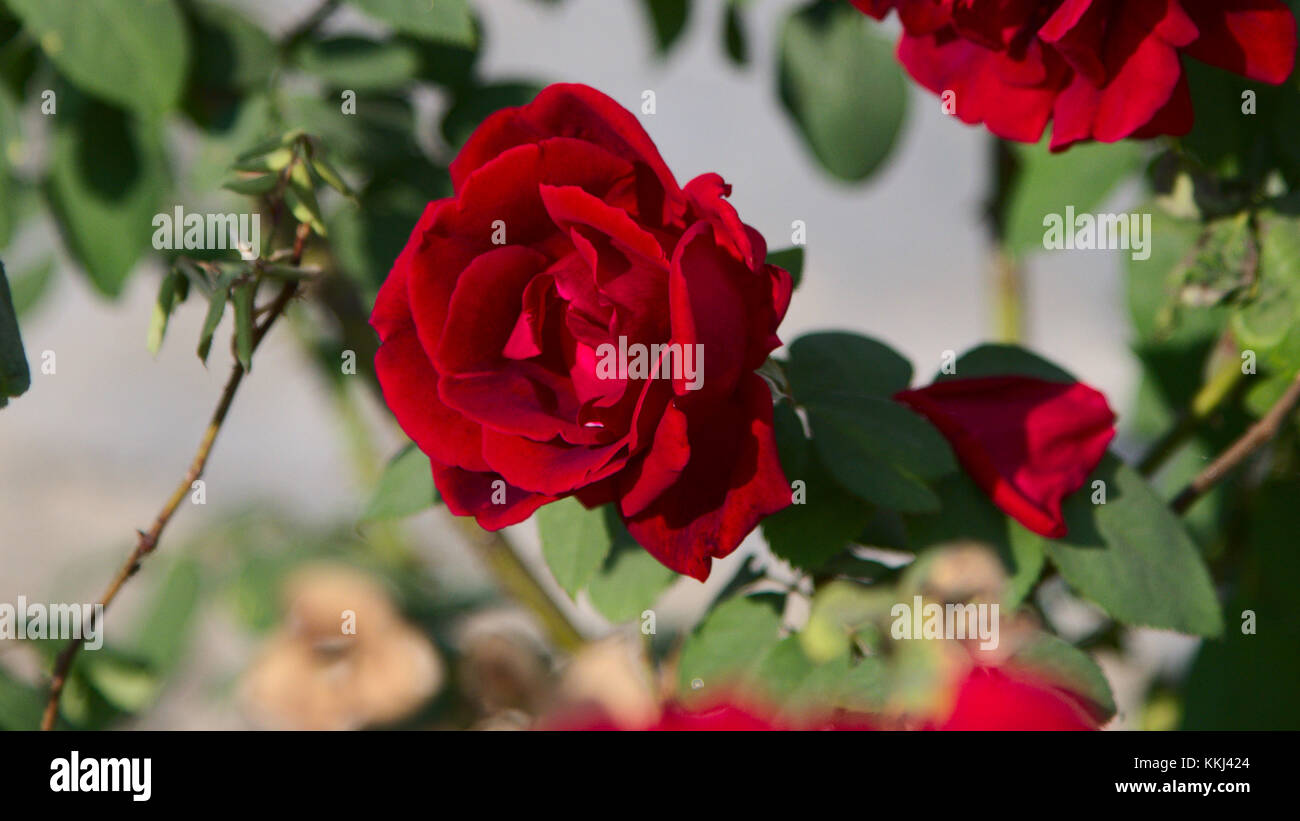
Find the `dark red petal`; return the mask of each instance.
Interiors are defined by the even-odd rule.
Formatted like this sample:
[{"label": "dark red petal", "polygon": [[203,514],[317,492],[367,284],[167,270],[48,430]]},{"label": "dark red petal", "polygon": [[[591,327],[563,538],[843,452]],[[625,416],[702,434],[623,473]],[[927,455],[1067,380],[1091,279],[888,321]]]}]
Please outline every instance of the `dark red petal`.
[{"label": "dark red petal", "polygon": [[634,539],[665,566],[703,581],[710,575],[711,558],[728,556],[763,518],[789,506],[792,494],[777,455],[772,424],[772,399],[765,382],[755,374],[746,374],[739,383],[737,396],[713,409],[711,414],[688,417],[690,461],[677,482],[659,496],[651,506],[635,516],[624,518]]},{"label": "dark red petal", "polygon": [[1297,41],[1296,21],[1290,9],[1280,0],[1182,0],[1182,5],[1199,29],[1200,37],[1185,50],[1197,59],[1256,80],[1276,84],[1284,82],[1290,75],[1294,66]]},{"label": "dark red petal", "polygon": [[1097,726],[1075,698],[1057,688],[994,668],[977,668],[970,672],[959,688],[950,714],[932,729],[950,731],[1036,731],[1097,730]]},{"label": "dark red petal", "polygon": [[[479,525],[487,530],[494,531],[525,520],[539,507],[557,498],[524,491],[505,482],[499,475],[488,472],[472,472],[434,462],[432,463],[434,481],[444,502],[453,514],[474,516]],[[498,504],[495,499],[504,498],[503,502]]]},{"label": "dark red petal", "polygon": [[673,259],[669,279],[669,301],[671,313],[672,339],[678,355],[687,356],[687,346],[691,346],[689,356],[695,366],[699,383],[695,390],[688,387],[689,379],[673,377],[673,389],[677,394],[695,393],[705,402],[732,394],[745,364],[749,326],[745,311],[743,280],[753,274],[715,244],[710,227],[705,223],[697,223],[681,238]]},{"label": "dark red petal", "polygon": [[1114,415],[1102,394],[1081,383],[1058,383],[1022,376],[1003,376],[938,382],[925,388],[900,392],[895,398],[928,418],[949,440],[963,466],[1001,509],[1029,529],[1050,538],[1060,538],[1067,532],[1060,505],[1064,497],[1078,489],[1102,458],[1114,434]]}]

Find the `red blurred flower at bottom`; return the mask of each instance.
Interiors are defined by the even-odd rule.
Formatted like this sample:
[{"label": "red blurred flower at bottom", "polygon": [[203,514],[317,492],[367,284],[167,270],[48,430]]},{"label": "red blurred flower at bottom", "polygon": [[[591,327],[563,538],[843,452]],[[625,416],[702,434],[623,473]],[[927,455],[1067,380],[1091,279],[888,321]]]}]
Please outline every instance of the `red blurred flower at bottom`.
[{"label": "red blurred flower at bottom", "polygon": [[1021,375],[950,380],[895,394],[895,398],[929,419],[951,443],[961,464],[1000,509],[1035,533],[1051,538],[1065,537],[1067,530],[1061,508],[1064,497],[1079,489],[1101,460],[1114,434],[1115,416],[1101,392],[1081,383],[1057,383]]},{"label": "red blurred flower at bottom", "polygon": [[[1096,730],[1098,726],[1079,701],[1062,690],[1018,672],[986,667],[975,667],[957,685],[950,712],[942,718],[935,718],[914,728],[925,730],[1071,731]],[[896,719],[877,723],[871,715],[847,712],[830,719],[827,712],[820,718],[791,719],[778,717],[775,709],[757,708],[742,698],[717,702],[707,707],[690,708],[676,703],[667,704],[658,721],[640,727],[621,727],[602,715],[569,716],[543,723],[540,729],[565,730],[712,731],[837,730],[869,730],[897,726]]]},{"label": "red blurred flower at bottom", "polygon": [[1079,703],[1063,691],[1045,684],[1017,677],[1000,669],[981,667],[972,670],[959,687],[952,711],[946,718],[931,725],[927,729],[950,731],[975,730],[1097,730],[1097,725]]}]

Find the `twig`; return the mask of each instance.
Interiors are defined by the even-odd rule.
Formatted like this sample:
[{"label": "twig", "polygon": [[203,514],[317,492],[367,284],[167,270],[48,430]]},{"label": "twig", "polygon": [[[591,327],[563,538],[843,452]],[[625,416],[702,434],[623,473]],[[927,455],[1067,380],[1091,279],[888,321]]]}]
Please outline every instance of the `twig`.
[{"label": "twig", "polygon": [[[185,477],[178,484],[147,532],[137,530],[138,536],[136,546],[116,574],[101,597],[99,612],[106,611],[123,586],[138,570],[143,559],[154,551],[164,530],[194,484],[202,475],[214,444],[245,374],[242,364],[236,361]],[[53,671],[48,699],[41,724],[41,730],[52,730],[57,719],[59,703],[71,666],[83,644],[81,639],[72,639],[57,657]],[[290,281],[283,286],[272,304],[266,320],[252,330],[252,350],[256,349],[274,322],[284,311],[296,293],[297,283]],[[299,226],[295,239],[294,252],[295,264],[300,259],[308,227],[304,224]]]},{"label": "twig", "polygon": [[1219,407],[1236,394],[1244,382],[1242,369],[1237,361],[1231,360],[1208,380],[1192,400],[1190,406],[1177,421],[1151,448],[1138,464],[1138,471],[1145,476],[1153,475],[1200,427]]},{"label": "twig", "polygon": [[1283,395],[1263,417],[1198,475],[1181,491],[1171,504],[1172,509],[1179,514],[1185,512],[1200,498],[1259,448],[1274,438],[1288,416],[1300,402],[1300,375],[1298,375]]}]

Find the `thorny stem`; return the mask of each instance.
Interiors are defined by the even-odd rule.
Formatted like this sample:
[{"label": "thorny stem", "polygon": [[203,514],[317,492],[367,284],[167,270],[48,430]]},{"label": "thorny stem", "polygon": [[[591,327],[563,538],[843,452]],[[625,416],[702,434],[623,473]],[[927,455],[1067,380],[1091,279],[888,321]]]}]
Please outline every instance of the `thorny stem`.
[{"label": "thorny stem", "polygon": [[[162,533],[197,480],[202,476],[215,441],[246,372],[240,363],[236,361],[188,470],[160,511],[148,531],[138,531],[137,544],[99,599],[100,611],[106,611],[123,586],[139,569],[143,560],[157,548]],[[82,639],[71,639],[59,655],[54,665],[49,695],[41,724],[41,730],[53,730],[58,714],[59,702],[71,667],[82,645]],[[253,328],[252,349],[256,350],[274,322],[282,315],[296,293],[298,283],[291,281],[282,286],[264,321]],[[303,223],[298,228],[295,238],[293,257],[296,265],[301,258],[309,227]]]},{"label": "thorny stem", "polygon": [[1264,416],[1188,484],[1170,504],[1176,513],[1184,513],[1200,498],[1261,447],[1274,438],[1287,418],[1300,402],[1300,375],[1297,375],[1282,397],[1274,404]]}]

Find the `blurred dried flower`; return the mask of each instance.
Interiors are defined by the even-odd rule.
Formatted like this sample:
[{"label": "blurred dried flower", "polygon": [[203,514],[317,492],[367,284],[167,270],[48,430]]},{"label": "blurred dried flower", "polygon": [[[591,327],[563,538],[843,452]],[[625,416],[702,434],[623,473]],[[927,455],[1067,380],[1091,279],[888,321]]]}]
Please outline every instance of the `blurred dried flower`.
[{"label": "blurred dried flower", "polygon": [[444,678],[443,664],[433,645],[422,633],[402,621],[389,596],[377,582],[353,568],[329,563],[304,567],[286,582],[284,591],[288,612],[286,622],[270,639],[241,682],[241,699],[257,724],[278,729],[345,730],[392,722],[409,714],[438,690]]}]

